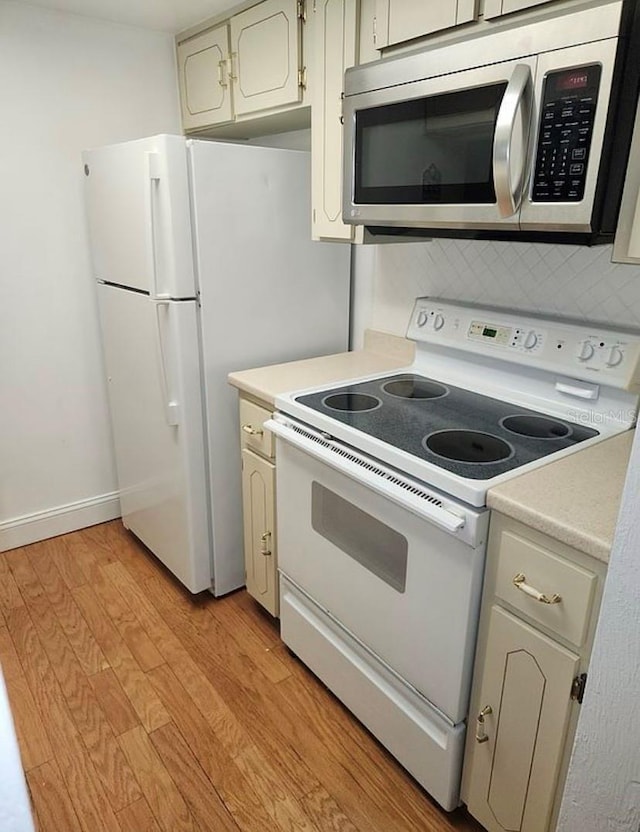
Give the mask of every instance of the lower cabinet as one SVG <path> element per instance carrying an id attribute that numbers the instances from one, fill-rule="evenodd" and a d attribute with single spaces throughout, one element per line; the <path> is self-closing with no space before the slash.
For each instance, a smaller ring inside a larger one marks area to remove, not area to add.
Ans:
<path id="1" fill-rule="evenodd" d="M 275 445 L 272 434 L 264 428 L 264 424 L 272 415 L 267 403 L 253 401 L 241 396 L 240 401 L 240 413 L 242 472 L 242 485 L 246 586 L 248 593 L 275 617 L 279 616 L 279 598 L 277 574 L 276 523 L 275 500 Z"/>
<path id="2" fill-rule="evenodd" d="M 480 707 L 477 714 L 471 714 L 469 730 L 475 732 L 474 773 L 467 796 L 468 809 L 487 829 L 518 830 L 525 832 L 544 832 L 548 827 L 572 703 L 570 696 L 572 682 L 578 671 L 579 657 L 553 641 L 499 607 L 491 608 L 488 639 L 480 688 Z"/>
<path id="3" fill-rule="evenodd" d="M 275 544 L 275 465 L 246 449 L 242 451 L 242 481 L 244 524 L 244 539 L 246 582 L 247 591 L 267 609 L 274 616 L 278 616 L 278 595 Z"/>
<path id="4" fill-rule="evenodd" d="M 606 569 L 604 564 L 547 536 L 494 512 L 491 522 L 483 598 L 463 772 L 462 797 L 470 813 L 490 832 L 551 832 L 555 826 L 579 710 Z"/>

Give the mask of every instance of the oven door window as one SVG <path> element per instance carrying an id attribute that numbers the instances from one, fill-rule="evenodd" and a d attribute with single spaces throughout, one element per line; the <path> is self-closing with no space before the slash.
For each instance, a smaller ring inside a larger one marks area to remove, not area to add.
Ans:
<path id="1" fill-rule="evenodd" d="M 506 83 L 498 83 L 477 88 L 437 95 L 356 111 L 356 134 L 354 200 L 356 204 L 490 204 L 496 202 L 492 164 L 495 126 Z"/>
<path id="2" fill-rule="evenodd" d="M 318 533 L 394 589 L 401 593 L 405 593 L 408 554 L 408 543 L 406 538 L 401 534 L 320 484 L 314 480 L 312 484 L 312 527 Z"/>

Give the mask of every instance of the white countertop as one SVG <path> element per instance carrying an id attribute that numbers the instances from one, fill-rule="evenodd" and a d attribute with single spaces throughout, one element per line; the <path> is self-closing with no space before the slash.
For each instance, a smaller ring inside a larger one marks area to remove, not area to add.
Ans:
<path id="1" fill-rule="evenodd" d="M 603 562 L 608 562 L 630 453 L 635 431 L 630 430 L 503 483 L 488 491 L 487 503 L 489 507 L 542 532 Z"/>

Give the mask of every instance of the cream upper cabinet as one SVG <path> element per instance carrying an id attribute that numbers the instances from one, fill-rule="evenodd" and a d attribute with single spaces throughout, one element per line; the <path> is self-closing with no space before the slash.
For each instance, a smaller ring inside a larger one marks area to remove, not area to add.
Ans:
<path id="1" fill-rule="evenodd" d="M 477 0 L 438 0 L 438 2 L 417 2 L 417 0 L 376 0 L 375 11 L 375 30 L 374 37 L 376 49 L 380 49 L 437 32 L 475 20 L 478 15 Z"/>
<path id="2" fill-rule="evenodd" d="M 229 48 L 229 27 L 224 24 L 177 45 L 177 60 L 183 125 L 185 130 L 196 129 L 209 125 L 232 121 L 231 89 L 228 74 Z"/>
<path id="3" fill-rule="evenodd" d="M 491 524 L 463 772 L 462 798 L 471 814 L 490 832 L 550 832 L 554 829 L 579 710 L 583 676 L 586 672 L 606 570 L 605 564 L 493 511 Z"/>
<path id="4" fill-rule="evenodd" d="M 555 1 L 556 0 L 485 0 L 484 13 L 485 19 L 490 19 L 515 12 L 526 10 L 536 6 Z"/>
<path id="5" fill-rule="evenodd" d="M 304 0 L 263 0 L 252 5 L 245 3 L 235 15 L 231 8 L 227 20 L 218 18 L 177 36 L 177 58 L 183 127 L 185 131 L 226 138 L 248 138 L 282 130 L 300 129 L 309 125 L 308 102 L 305 98 L 306 74 L 303 62 L 303 29 L 306 16 Z"/>
<path id="6" fill-rule="evenodd" d="M 359 13 L 359 0 L 316 0 L 314 10 L 314 53 L 313 75 L 316 80 L 313 90 L 312 107 L 312 234 L 315 239 L 352 240 L 354 226 L 347 225 L 342 222 L 342 157 L 343 149 L 342 102 L 344 70 L 357 62 L 357 32 Z"/>
<path id="7" fill-rule="evenodd" d="M 235 113 L 239 115 L 290 104 L 301 100 L 302 90 L 300 74 L 301 64 L 300 4 L 295 0 L 265 0 L 255 6 L 231 17 L 231 76 L 234 82 L 234 101 Z"/>

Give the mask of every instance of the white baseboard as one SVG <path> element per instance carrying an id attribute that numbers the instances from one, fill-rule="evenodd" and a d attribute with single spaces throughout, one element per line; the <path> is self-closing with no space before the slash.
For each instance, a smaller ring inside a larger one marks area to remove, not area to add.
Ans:
<path id="1" fill-rule="evenodd" d="M 0 522 L 0 551 L 5 551 L 117 518 L 121 515 L 118 493 L 113 492 L 47 510 Z"/>

